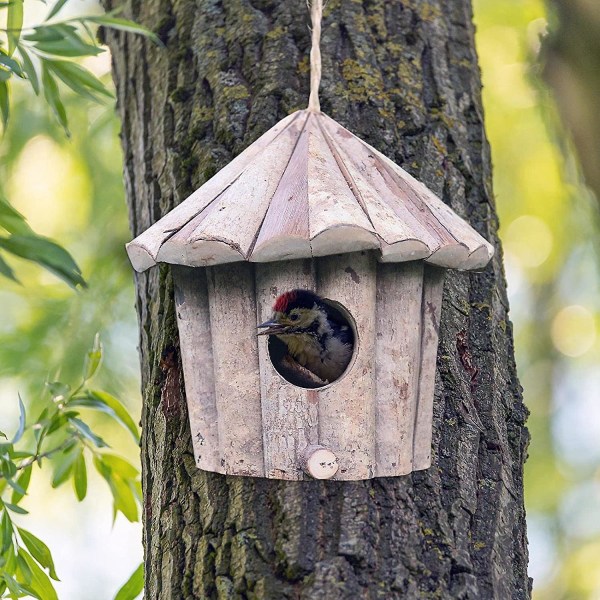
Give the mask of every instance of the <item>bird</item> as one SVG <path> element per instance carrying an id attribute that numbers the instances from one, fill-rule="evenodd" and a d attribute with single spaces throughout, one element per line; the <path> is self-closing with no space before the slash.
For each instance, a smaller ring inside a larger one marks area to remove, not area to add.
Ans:
<path id="1" fill-rule="evenodd" d="M 283 344 L 287 353 L 296 363 L 316 376 L 322 382 L 317 385 L 310 385 L 304 387 L 319 387 L 337 380 L 345 371 L 352 358 L 354 346 L 354 335 L 351 327 L 343 314 L 328 301 L 311 291 L 303 289 L 294 289 L 283 293 L 276 298 L 271 318 L 257 327 L 262 330 L 257 334 L 273 336 Z"/>

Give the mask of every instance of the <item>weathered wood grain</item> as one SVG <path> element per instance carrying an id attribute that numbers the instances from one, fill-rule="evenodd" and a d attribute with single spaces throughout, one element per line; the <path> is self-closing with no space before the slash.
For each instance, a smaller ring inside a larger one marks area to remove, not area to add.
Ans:
<path id="1" fill-rule="evenodd" d="M 309 224 L 312 252 L 313 256 L 321 256 L 333 253 L 348 252 L 379 247 L 379 243 L 371 223 L 356 199 L 334 158 L 324 138 L 318 123 L 320 116 L 311 113 L 307 125 L 309 135 L 308 144 L 308 188 Z"/>
<path id="2" fill-rule="evenodd" d="M 376 341 L 375 353 L 376 357 L 375 384 L 376 388 L 377 476 L 391 476 L 412 472 L 413 444 L 413 433 L 417 409 L 421 355 L 421 312 L 423 281 L 423 262 L 416 261 L 402 264 L 379 264 L 377 270 Z M 424 376 L 432 377 L 433 370 Z"/>
<path id="3" fill-rule="evenodd" d="M 400 167 L 323 113 L 299 110 L 292 119 L 287 117 L 278 131 L 255 142 L 256 151 L 233 180 L 227 167 L 222 176 L 215 176 L 187 200 L 191 208 L 184 210 L 180 207 L 128 245 L 131 260 L 143 269 L 158 261 L 195 266 L 203 266 L 247 260 L 258 262 L 321 256 L 336 253 L 379 248 L 383 263 L 425 258 L 430 263 L 453 268 L 482 268 L 493 255 L 493 247 L 429 190 Z M 205 194 L 217 191 L 212 200 Z"/>
<path id="4" fill-rule="evenodd" d="M 438 339 L 444 282 L 445 270 L 434 266 L 426 265 L 424 271 L 421 313 L 418 317 L 421 325 L 419 379 L 417 392 L 416 411 L 414 415 L 411 470 L 427 469 L 431 464 L 433 414 L 435 379 L 434 375 L 438 346 Z"/>
<path id="5" fill-rule="evenodd" d="M 413 260 L 428 257 L 438 246 L 438 242 L 419 221 L 403 204 L 387 186 L 381 175 L 381 168 L 374 155 L 361 140 L 330 118 L 323 114 L 322 120 L 324 128 L 328 133 L 337 155 L 344 166 L 354 186 L 355 192 L 362 200 L 367 214 L 381 240 L 382 260 L 395 262 Z"/>
<path id="6" fill-rule="evenodd" d="M 195 460 L 198 467 L 211 471 L 224 472 L 221 460 L 218 430 L 212 338 L 211 334 L 206 270 L 187 267 L 173 266 L 172 270 L 175 290 L 176 311 L 185 381 L 186 395 Z"/>
<path id="7" fill-rule="evenodd" d="M 303 128 L 290 160 L 270 204 L 251 254 L 251 261 L 262 262 L 273 260 L 285 260 L 289 258 L 306 258 L 312 256 L 309 227 L 308 182 L 308 130 Z M 308 113 L 304 112 L 302 118 L 305 125 Z"/>
<path id="8" fill-rule="evenodd" d="M 336 455 L 330 450 L 320 445 L 311 445 L 306 448 L 302 455 L 302 464 L 303 468 L 308 475 L 315 479 L 330 479 L 334 477 L 338 470 L 339 466 Z"/>
<path id="9" fill-rule="evenodd" d="M 268 336 L 259 336 L 258 343 L 260 374 L 260 381 L 265 471 L 266 476 L 284 479 L 303 479 L 301 455 L 304 447 L 318 443 L 318 397 L 315 393 L 295 386 L 284 380 L 275 370 L 270 360 L 267 346 Z M 256 300 L 259 324 L 271 318 L 273 302 L 283 292 L 298 288 L 315 290 L 315 281 L 312 260 L 302 260 L 260 264 L 256 264 Z"/>
<path id="10" fill-rule="evenodd" d="M 195 266 L 244 260 L 248 257 L 274 193 L 287 166 L 303 127 L 303 119 L 297 118 L 261 152 L 260 159 L 253 162 L 244 170 L 233 185 L 225 190 L 201 213 L 165 242 L 158 253 L 159 260 L 170 262 L 177 260 L 183 255 L 186 264 L 190 264 Z"/>
<path id="11" fill-rule="evenodd" d="M 373 477 L 375 467 L 375 325 L 376 281 L 376 260 L 373 252 L 364 252 L 325 257 L 317 260 L 317 291 L 323 297 L 338 302 L 345 307 L 356 321 L 357 337 L 355 341 L 355 355 L 347 373 L 332 385 L 318 391 L 319 401 L 319 443 L 334 452 L 338 459 L 339 469 L 334 479 L 347 480 Z"/>
<path id="12" fill-rule="evenodd" d="M 188 222 L 199 214 L 220 194 L 235 182 L 240 175 L 264 149 L 284 131 L 299 115 L 298 111 L 287 116 L 266 132 L 253 144 L 249 146 L 189 197 L 132 241 L 127 244 L 127 251 L 133 266 L 136 270 L 141 272 L 154 265 L 159 260 L 157 256 L 163 243 Z"/>
<path id="13" fill-rule="evenodd" d="M 256 301 L 254 293 L 254 280 L 253 265 L 246 263 L 232 264 L 208 268 L 208 292 L 215 373 L 216 404 L 218 415 L 218 430 L 223 472 L 240 475 L 264 476 L 263 435 L 262 427 L 260 383 L 258 351 L 256 339 Z"/>
<path id="14" fill-rule="evenodd" d="M 380 160 L 397 186 L 405 193 L 409 201 L 406 206 L 421 214 L 423 223 L 427 223 L 429 231 L 439 238 L 440 242 L 439 248 L 430 256 L 426 260 L 432 264 L 449 268 L 476 269 L 486 265 L 493 256 L 493 246 L 472 228 L 470 224 L 460 217 L 439 199 L 429 188 L 412 176 L 389 158 L 365 142 L 364 143 Z"/>

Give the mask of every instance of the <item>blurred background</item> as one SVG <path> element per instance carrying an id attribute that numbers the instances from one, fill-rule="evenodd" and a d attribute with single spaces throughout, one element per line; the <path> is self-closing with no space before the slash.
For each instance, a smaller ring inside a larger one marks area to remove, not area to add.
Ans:
<path id="1" fill-rule="evenodd" d="M 535 599 L 600 599 L 600 345 L 597 326 L 600 313 L 600 266 L 597 253 L 600 228 L 597 199 L 584 184 L 574 148 L 579 146 L 588 183 L 595 185 L 595 148 L 600 146 L 593 124 L 599 117 L 593 79 L 600 80 L 600 59 L 585 38 L 595 26 L 600 32 L 600 5 L 594 0 L 573 0 L 565 10 L 559 0 L 549 5 L 540 0 L 474 0 L 477 41 L 483 80 L 487 131 L 492 147 L 495 187 L 515 334 L 518 367 L 530 415 L 528 423 L 532 437 L 526 469 L 526 497 L 531 565 Z M 38 267 L 13 261 L 23 285 L 0 281 L 0 423 L 17 423 L 17 392 L 30 407 L 40 400 L 45 380 L 78 381 L 86 350 L 99 330 L 105 347 L 105 360 L 97 385 L 121 398 L 138 420 L 140 404 L 136 322 L 132 274 L 123 247 L 129 236 L 121 172 L 119 126 L 111 104 L 101 106 L 64 94 L 73 134 L 69 141 L 54 123 L 44 102 L 33 98 L 30 89 L 16 87 L 13 94 L 12 123 L 0 144 L 0 189 L 38 232 L 58 240 L 78 259 L 90 288 L 76 293 Z M 90 472 L 90 493 L 80 505 L 69 489 L 52 490 L 42 474 L 36 477 L 25 505 L 31 512 L 26 524 L 52 548 L 61 583 L 55 584 L 61 600 L 107 600 L 141 561 L 141 527 L 118 516 L 113 525 L 107 486 Z M 125 433 L 98 419 L 98 428 L 118 451 L 135 461 L 139 450 Z M 110 56 L 106 53 L 83 61 L 96 74 L 109 82 Z M 549 22 L 558 34 L 541 44 Z M 77 12 L 94 10 L 93 2 L 74 5 Z M 573 18 L 582 9 L 583 19 Z"/>

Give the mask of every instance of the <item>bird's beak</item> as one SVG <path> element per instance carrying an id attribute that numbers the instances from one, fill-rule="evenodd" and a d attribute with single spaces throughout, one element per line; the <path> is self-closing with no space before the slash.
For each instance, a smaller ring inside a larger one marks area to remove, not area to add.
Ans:
<path id="1" fill-rule="evenodd" d="M 279 333 L 286 329 L 286 326 L 281 324 L 274 320 L 270 320 L 258 325 L 257 328 L 260 329 L 264 328 L 264 331 L 259 331 L 256 335 L 269 335 Z"/>

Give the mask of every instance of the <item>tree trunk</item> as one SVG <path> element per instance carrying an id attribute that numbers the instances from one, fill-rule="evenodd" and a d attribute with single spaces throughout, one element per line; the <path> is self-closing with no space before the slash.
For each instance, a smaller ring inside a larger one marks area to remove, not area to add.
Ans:
<path id="1" fill-rule="evenodd" d="M 136 277 L 144 399 L 142 456 L 145 511 L 144 532 L 147 599 L 218 598 L 312 599 L 399 598 L 529 598 L 522 476 L 528 438 L 524 423 L 527 415 L 516 374 L 500 250 L 490 266 L 476 274 L 450 272 L 446 279 L 436 380 L 433 452 L 434 467 L 408 476 L 356 482 L 291 482 L 218 475 L 195 468 L 188 424 L 169 266 L 162 265 Z M 107 33 L 113 56 L 125 158 L 125 174 L 132 229 L 135 236 L 166 213 L 287 113 L 306 106 L 308 95 L 309 16 L 304 0 L 178 0 L 131 0 L 123 14 L 157 31 L 166 49 L 124 32 Z M 469 0 L 328 0 L 323 24 L 321 109 L 421 179 L 498 247 L 489 153 L 484 131 L 479 78 Z"/>

